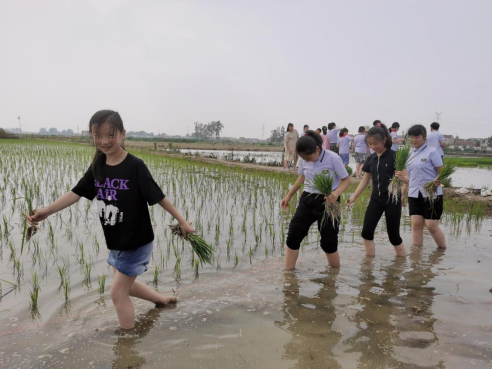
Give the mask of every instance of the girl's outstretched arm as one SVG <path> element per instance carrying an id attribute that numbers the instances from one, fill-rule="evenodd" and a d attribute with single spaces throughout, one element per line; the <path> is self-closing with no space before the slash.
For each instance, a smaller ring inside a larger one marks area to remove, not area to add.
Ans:
<path id="1" fill-rule="evenodd" d="M 348 206 L 355 202 L 356 200 L 364 190 L 365 190 L 369 183 L 371 178 L 371 174 L 367 172 L 366 171 L 363 178 L 360 182 L 357 188 L 353 194 L 350 198 L 346 203 L 346 206 Z"/>
<path id="2" fill-rule="evenodd" d="M 186 240 L 187 238 L 187 234 L 192 232 L 193 234 L 194 230 L 191 226 L 181 215 L 169 199 L 165 197 L 158 204 L 165 210 L 173 216 L 178 222 L 181 229 L 183 235 Z"/>
<path id="3" fill-rule="evenodd" d="M 301 175 L 300 175 L 293 186 L 291 188 L 286 197 L 282 199 L 281 204 L 281 208 L 286 208 L 288 205 L 289 201 L 292 197 L 301 187 L 304 183 L 305 179 L 305 176 Z"/>
<path id="4" fill-rule="evenodd" d="M 26 218 L 31 225 L 37 225 L 39 221 L 46 219 L 50 215 L 70 206 L 79 201 L 80 197 L 71 190 L 63 195 L 58 199 L 54 202 L 48 206 L 40 209 L 36 209 L 33 211 L 33 215 L 26 214 Z"/>

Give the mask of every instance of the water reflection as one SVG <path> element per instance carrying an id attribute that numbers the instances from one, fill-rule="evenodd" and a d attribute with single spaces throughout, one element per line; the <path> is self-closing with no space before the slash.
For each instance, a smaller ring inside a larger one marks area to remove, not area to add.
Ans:
<path id="1" fill-rule="evenodd" d="M 113 348 L 114 356 L 112 363 L 112 369 L 137 368 L 141 368 L 147 362 L 145 355 L 140 355 L 136 348 L 136 346 L 140 343 L 142 338 L 146 337 L 153 327 L 161 314 L 165 310 L 176 308 L 173 306 L 163 308 L 153 308 L 146 313 L 141 315 L 137 318 L 135 328 L 132 332 L 127 334 L 119 333 L 118 340 Z"/>
<path id="2" fill-rule="evenodd" d="M 325 275 L 311 279 L 306 283 L 299 280 L 296 272 L 285 272 L 283 292 L 284 293 L 283 320 L 275 322 L 275 325 L 292 334 L 292 339 L 285 347 L 285 358 L 298 361 L 294 367 L 301 368 L 319 367 L 324 368 L 341 368 L 335 357 L 333 350 L 343 335 L 331 328 L 336 317 L 336 313 L 333 301 L 337 296 L 336 279 L 340 269 L 332 269 L 327 271 Z"/>
<path id="3" fill-rule="evenodd" d="M 356 284 L 347 284 L 337 276 L 338 270 L 332 270 L 303 279 L 299 272 L 285 272 L 283 285 L 284 303 L 282 309 L 283 319 L 274 324 L 292 335 L 290 341 L 284 347 L 284 358 L 297 361 L 295 367 L 304 368 L 316 367 L 331 368 L 338 368 L 348 365 L 336 356 L 344 348 L 344 353 L 353 354 L 356 366 L 363 368 L 395 368 L 423 366 L 442 368 L 444 363 L 434 359 L 433 350 L 438 341 L 434 326 L 435 320 L 432 309 L 435 294 L 434 289 L 428 285 L 437 275 L 433 268 L 441 261 L 444 251 L 438 250 L 429 253 L 421 247 L 412 246 L 408 258 L 394 258 L 389 264 L 374 258 L 364 257 L 361 263 Z M 341 330 L 333 324 L 336 320 L 340 323 L 349 319 L 349 327 L 343 324 Z M 415 356 L 417 349 L 424 350 L 419 357 Z M 346 293 L 354 288 L 358 289 L 356 294 Z"/>
<path id="4" fill-rule="evenodd" d="M 405 288 L 401 280 L 407 261 L 403 258 L 395 257 L 394 262 L 389 266 L 383 267 L 382 271 L 375 269 L 375 259 L 371 257 L 365 257 L 362 262 L 359 276 L 360 282 L 358 295 L 355 307 L 358 311 L 349 319 L 355 324 L 357 332 L 344 342 L 352 348 L 347 351 L 359 354 L 358 367 L 371 368 L 379 368 L 383 367 L 390 368 L 402 367 L 404 365 L 395 359 L 395 354 L 393 350 L 393 341 L 399 334 L 395 329 L 391 319 L 397 307 L 401 306 L 402 296 Z M 380 284 L 378 277 L 382 272 L 384 276 Z"/>
<path id="5" fill-rule="evenodd" d="M 434 288 L 426 286 L 437 274 L 433 272 L 433 266 L 439 263 L 444 252 L 437 250 L 424 257 L 422 247 L 412 246 L 407 260 L 397 258 L 388 266 L 383 266 L 377 271 L 374 266 L 374 261 L 366 257 L 361 266 L 359 293 L 357 302 L 360 308 L 352 318 L 358 330 L 356 334 L 344 342 L 352 347 L 351 351 L 359 354 L 358 367 L 381 368 L 379 367 L 393 368 L 421 366 L 442 368 L 444 363 L 439 362 L 432 364 L 419 364 L 424 358 L 415 358 L 411 349 L 422 349 L 430 347 L 437 342 L 437 336 L 434 330 L 434 319 L 432 311 L 432 306 L 435 293 Z M 380 285 L 378 276 L 382 276 Z M 413 362 L 409 362 L 409 358 L 413 358 Z"/>

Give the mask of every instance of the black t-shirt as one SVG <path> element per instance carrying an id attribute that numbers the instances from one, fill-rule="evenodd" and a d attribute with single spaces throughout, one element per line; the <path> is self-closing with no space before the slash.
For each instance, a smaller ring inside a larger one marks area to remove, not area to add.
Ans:
<path id="1" fill-rule="evenodd" d="M 371 154 L 365 162 L 362 171 L 372 174 L 371 175 L 373 187 L 372 195 L 376 195 L 380 196 L 383 194 L 388 197 L 388 186 L 395 173 L 395 154 L 391 149 L 387 149 L 379 158 L 376 153 Z"/>
<path id="2" fill-rule="evenodd" d="M 104 181 L 100 182 L 95 180 L 91 167 L 86 172 L 84 176 L 72 190 L 76 194 L 91 200 L 97 197 L 98 212 L 108 248 L 119 251 L 134 250 L 153 241 L 154 235 L 147 204 L 153 205 L 159 202 L 164 198 L 164 194 L 152 177 L 148 169 L 142 160 L 128 153 L 125 159 L 119 164 L 114 166 L 104 165 L 103 174 Z"/>

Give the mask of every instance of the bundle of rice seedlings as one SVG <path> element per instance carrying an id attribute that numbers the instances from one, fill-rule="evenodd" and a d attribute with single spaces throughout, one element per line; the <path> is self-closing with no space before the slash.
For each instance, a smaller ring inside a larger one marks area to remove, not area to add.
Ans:
<path id="1" fill-rule="evenodd" d="M 198 257 L 202 266 L 203 266 L 203 263 L 213 264 L 213 256 L 215 249 L 196 234 L 188 233 L 187 238 L 191 245 L 193 251 Z M 173 234 L 178 236 L 183 237 L 183 235 L 179 224 L 175 224 L 173 225 L 169 225 L 171 229 Z"/>
<path id="2" fill-rule="evenodd" d="M 437 180 L 441 183 L 450 183 L 450 179 L 452 175 L 458 168 L 452 163 L 446 163 L 440 171 Z M 432 203 L 434 202 L 437 197 L 436 195 L 437 187 L 435 184 L 434 180 L 424 184 L 425 197 L 428 197 Z"/>
<path id="3" fill-rule="evenodd" d="M 325 173 L 320 173 L 315 175 L 313 181 L 307 183 L 311 186 L 321 192 L 324 197 L 329 196 L 332 192 L 333 185 L 334 183 L 334 179 L 329 172 Z M 332 204 L 325 202 L 325 208 L 323 216 L 321 223 L 322 228 L 329 217 L 332 221 L 333 225 L 341 220 L 342 210 L 339 202 L 332 203 Z"/>
<path id="4" fill-rule="evenodd" d="M 406 167 L 407 163 L 408 163 L 411 152 L 411 148 L 409 145 L 405 145 L 404 148 L 398 150 L 395 154 L 395 162 L 394 166 L 396 171 L 403 171 Z M 403 185 L 402 181 L 398 178 L 395 175 L 390 182 L 388 188 L 389 196 L 393 203 L 397 204 L 400 198 L 401 189 Z"/>

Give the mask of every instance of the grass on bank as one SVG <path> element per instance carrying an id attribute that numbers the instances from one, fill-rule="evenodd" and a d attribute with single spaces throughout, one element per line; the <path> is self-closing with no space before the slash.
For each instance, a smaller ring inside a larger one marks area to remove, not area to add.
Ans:
<path id="1" fill-rule="evenodd" d="M 491 167 L 492 165 L 492 159 L 491 157 L 485 158 L 486 157 L 480 158 L 470 158 L 450 157 L 446 157 L 447 162 L 453 164 L 458 167 L 473 167 L 477 166 L 482 167 Z"/>

